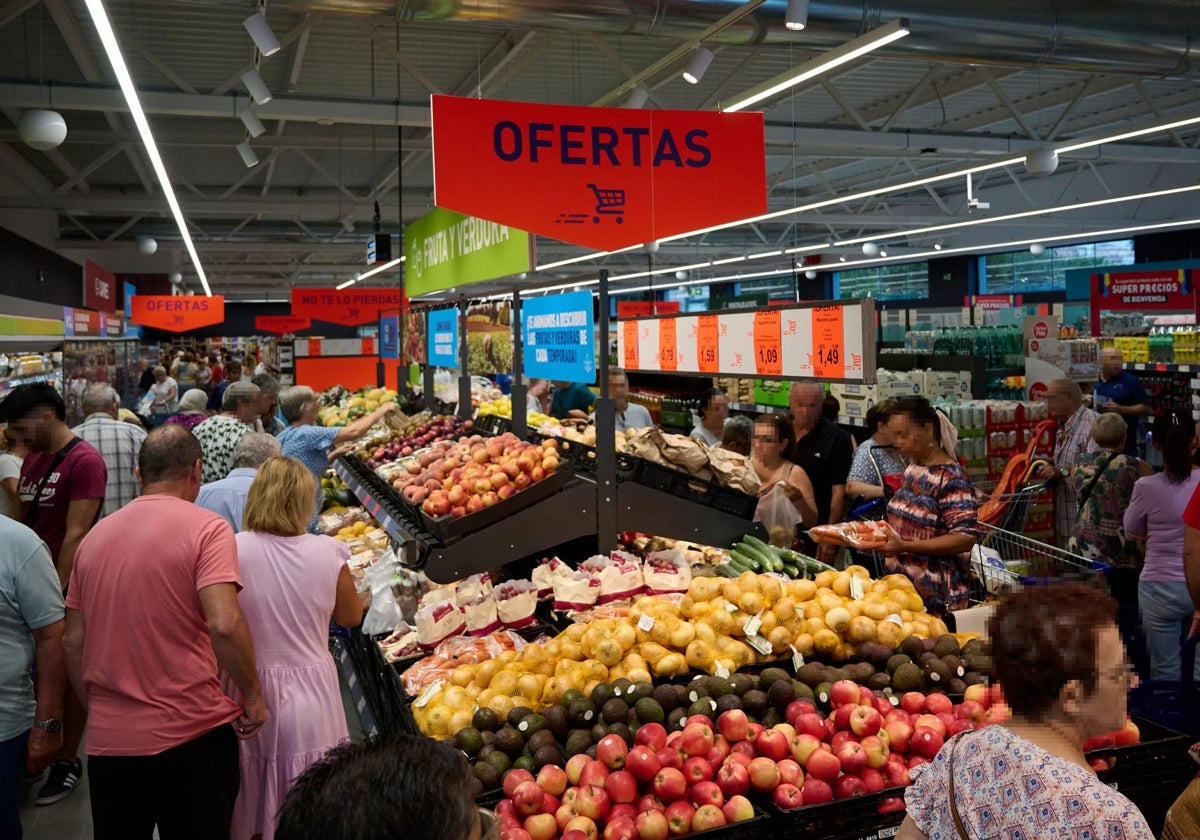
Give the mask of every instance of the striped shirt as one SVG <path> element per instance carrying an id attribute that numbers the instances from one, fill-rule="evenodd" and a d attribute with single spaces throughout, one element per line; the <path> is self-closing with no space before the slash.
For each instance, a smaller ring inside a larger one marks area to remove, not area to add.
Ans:
<path id="1" fill-rule="evenodd" d="M 1099 415 L 1091 409 L 1081 405 L 1073 415 L 1060 425 L 1057 432 L 1054 453 L 1054 464 L 1061 473 L 1068 473 L 1081 454 L 1096 452 L 1099 448 L 1091 436 L 1092 426 Z M 1078 513 L 1078 496 L 1070 482 L 1064 478 L 1057 481 L 1054 492 L 1055 501 L 1057 543 L 1059 547 L 1066 547 L 1067 541 L 1074 528 Z"/>
<path id="2" fill-rule="evenodd" d="M 131 423 L 115 420 L 107 414 L 99 412 L 88 415 L 82 424 L 72 429 L 73 433 L 98 450 L 107 468 L 107 481 L 101 516 L 109 516 L 138 496 L 141 490 L 135 474 L 141 446 L 147 435 L 143 428 Z"/>

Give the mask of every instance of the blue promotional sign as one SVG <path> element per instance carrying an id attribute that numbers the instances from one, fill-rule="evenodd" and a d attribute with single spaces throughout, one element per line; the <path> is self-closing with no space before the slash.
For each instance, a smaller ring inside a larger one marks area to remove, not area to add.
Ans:
<path id="1" fill-rule="evenodd" d="M 459 365 L 459 313 L 457 309 L 430 310 L 427 320 L 427 352 L 428 364 L 438 367 L 457 369 Z"/>
<path id="2" fill-rule="evenodd" d="M 399 315 L 385 315 L 381 314 L 379 322 L 379 353 L 381 359 L 399 359 L 400 351 L 399 322 Z"/>
<path id="3" fill-rule="evenodd" d="M 522 303 L 524 355 L 525 372 L 529 377 L 563 381 L 590 383 L 595 380 L 595 341 L 593 329 L 593 300 L 590 292 L 583 291 L 528 299 Z"/>
<path id="4" fill-rule="evenodd" d="M 123 286 L 124 306 L 125 317 L 128 321 L 132 316 L 132 299 L 137 293 L 135 284 L 126 281 Z"/>

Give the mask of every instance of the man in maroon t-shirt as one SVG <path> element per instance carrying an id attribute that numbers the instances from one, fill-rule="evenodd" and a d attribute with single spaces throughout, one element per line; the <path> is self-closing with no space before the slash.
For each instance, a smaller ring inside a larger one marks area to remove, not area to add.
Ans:
<path id="1" fill-rule="evenodd" d="M 65 421 L 65 402 L 54 387 L 44 382 L 18 386 L 0 404 L 0 419 L 30 450 L 22 465 L 19 486 L 23 521 L 48 545 L 64 592 L 69 581 L 78 545 L 97 521 L 106 491 L 107 469 L 102 456 L 94 447 L 75 436 Z M 49 805 L 66 797 L 76 786 L 84 771 L 77 755 L 86 721 L 86 709 L 68 684 L 64 704 L 62 752 L 51 766 L 50 776 L 36 796 L 36 805 Z"/>

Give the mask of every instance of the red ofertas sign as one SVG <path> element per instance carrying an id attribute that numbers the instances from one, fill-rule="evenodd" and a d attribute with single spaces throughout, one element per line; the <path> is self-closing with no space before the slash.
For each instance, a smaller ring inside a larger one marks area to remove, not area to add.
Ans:
<path id="1" fill-rule="evenodd" d="M 617 317 L 623 319 L 658 315 L 677 314 L 680 310 L 680 305 L 678 301 L 617 301 Z"/>
<path id="2" fill-rule="evenodd" d="M 114 312 L 118 311 L 117 298 L 117 285 L 115 275 L 90 260 L 85 260 L 85 275 L 84 306 L 98 311 L 109 312 Z"/>
<path id="3" fill-rule="evenodd" d="M 1092 335 L 1100 335 L 1100 312 L 1112 310 L 1169 310 L 1196 313 L 1198 305 L 1195 283 L 1197 272 L 1184 269 L 1149 270 L 1091 274 L 1091 309 Z"/>
<path id="4" fill-rule="evenodd" d="M 331 288 L 293 288 L 291 292 L 291 303 L 292 315 L 350 326 L 354 326 L 377 322 L 380 311 L 399 310 L 401 295 L 398 288 L 368 288 L 339 290 Z"/>
<path id="5" fill-rule="evenodd" d="M 311 327 L 311 319 L 307 317 L 291 316 L 255 316 L 255 328 L 260 331 L 282 335 Z"/>
<path id="6" fill-rule="evenodd" d="M 171 332 L 184 332 L 224 322 L 224 299 L 222 295 L 203 296 L 134 295 L 131 304 L 131 319 L 134 323 Z"/>
<path id="7" fill-rule="evenodd" d="M 767 211 L 763 114 L 578 107 L 488 100 L 435 95 L 432 99 L 435 199 L 437 206 L 588 247 L 612 250 L 760 214 Z"/>

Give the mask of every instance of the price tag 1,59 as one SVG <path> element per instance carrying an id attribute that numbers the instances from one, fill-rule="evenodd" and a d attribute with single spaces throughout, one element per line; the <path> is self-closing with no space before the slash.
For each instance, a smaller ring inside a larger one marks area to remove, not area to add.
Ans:
<path id="1" fill-rule="evenodd" d="M 718 350 L 719 332 L 718 315 L 701 315 L 698 319 L 697 340 L 698 371 L 702 373 L 719 373 L 719 357 Z"/>
<path id="2" fill-rule="evenodd" d="M 777 310 L 755 311 L 753 332 L 755 367 L 757 375 L 764 377 L 776 377 L 782 375 L 781 326 L 781 312 Z"/>

